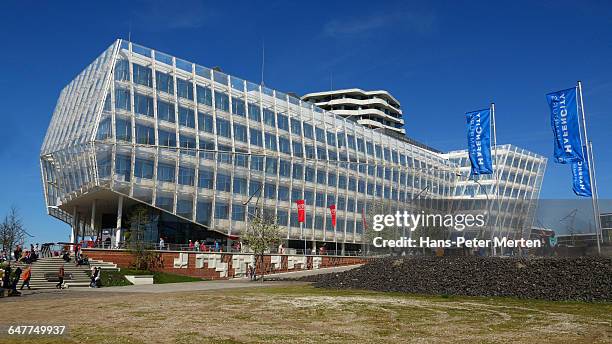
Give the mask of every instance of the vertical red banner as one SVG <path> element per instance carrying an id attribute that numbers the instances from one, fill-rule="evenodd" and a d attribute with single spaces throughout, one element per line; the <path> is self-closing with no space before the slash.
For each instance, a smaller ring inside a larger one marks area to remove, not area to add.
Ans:
<path id="1" fill-rule="evenodd" d="M 331 215 L 332 226 L 335 228 L 336 226 L 336 206 L 333 204 L 329 206 L 330 211 Z"/>
<path id="2" fill-rule="evenodd" d="M 298 213 L 298 222 L 300 223 L 304 223 L 305 221 L 305 205 L 304 200 L 300 200 L 302 199 L 296 201 Z"/>

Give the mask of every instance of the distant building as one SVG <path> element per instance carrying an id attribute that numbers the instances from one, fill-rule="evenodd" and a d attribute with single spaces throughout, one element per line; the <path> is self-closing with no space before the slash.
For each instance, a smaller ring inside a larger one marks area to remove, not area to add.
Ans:
<path id="1" fill-rule="evenodd" d="M 467 150 L 452 151 L 441 155 L 456 165 L 460 177 L 456 179 L 452 196 L 456 199 L 473 199 L 490 202 L 490 223 L 493 233 L 500 236 L 511 236 L 520 231 L 523 237 L 529 237 L 533 221 L 547 162 L 546 158 L 540 155 L 510 144 L 499 145 L 492 150 L 494 170 L 498 172 L 491 175 L 470 176 L 471 165 Z"/>
<path id="2" fill-rule="evenodd" d="M 612 242 L 612 213 L 604 213 L 600 214 L 600 219 L 602 235 L 602 241 L 605 242 Z"/>
<path id="3" fill-rule="evenodd" d="M 353 120 L 366 127 L 374 129 L 379 128 L 383 128 L 387 131 L 399 134 L 405 134 L 404 123 L 399 101 L 388 92 L 383 90 L 370 91 L 366 91 L 356 88 L 351 89 L 335 90 L 323 92 L 310 93 L 303 96 L 302 100 L 314 103 L 316 106 L 340 116 Z"/>

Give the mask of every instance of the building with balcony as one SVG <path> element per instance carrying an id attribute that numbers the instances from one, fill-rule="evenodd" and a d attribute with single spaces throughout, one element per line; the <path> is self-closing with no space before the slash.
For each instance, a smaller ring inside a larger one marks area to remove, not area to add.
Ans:
<path id="1" fill-rule="evenodd" d="M 356 88 L 351 89 L 335 90 L 324 92 L 311 93 L 304 95 L 301 99 L 304 101 L 311 102 L 319 108 L 332 112 L 337 115 L 347 118 L 371 129 L 381 128 L 390 133 L 405 135 L 404 123 L 399 101 L 392 96 L 389 92 L 383 90 L 373 91 L 366 91 Z"/>
<path id="2" fill-rule="evenodd" d="M 334 112 L 328 112 L 308 101 L 124 40 L 117 40 L 62 90 L 42 146 L 40 160 L 46 206 L 49 214 L 71 225 L 72 239 L 112 231 L 116 244 L 124 240 L 135 207 L 144 206 L 150 213 L 143 240 L 157 242 L 161 236 L 168 243 L 184 244 L 189 240 L 230 242 L 245 231 L 256 208 L 279 225 L 288 247 L 301 248 L 306 244 L 337 243 L 348 250 L 357 250 L 364 241 L 364 217 L 372 201 L 384 202 L 390 210 L 403 208 L 416 197 L 434 200 L 465 196 L 470 193 L 461 188 L 466 164 L 460 153 L 442 153 L 410 140 L 397 138 L 367 127 Z M 499 150 L 507 157 L 499 162 L 505 172 L 500 174 L 499 184 L 520 190 L 527 184 L 531 192 L 509 190 L 508 196 L 531 201 L 539 188 L 546 159 L 512 146 L 504 146 Z M 305 200 L 306 215 L 304 223 L 298 222 L 295 201 Z M 398 114 L 400 104 L 389 95 L 380 99 Z M 329 207 L 336 205 L 337 223 L 333 227 Z M 518 236 L 521 229 L 517 224 L 509 233 Z M 535 177 L 515 179 L 534 173 Z"/>

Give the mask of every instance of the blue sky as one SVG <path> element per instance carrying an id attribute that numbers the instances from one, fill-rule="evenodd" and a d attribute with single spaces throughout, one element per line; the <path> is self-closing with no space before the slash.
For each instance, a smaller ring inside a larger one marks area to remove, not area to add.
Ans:
<path id="1" fill-rule="evenodd" d="M 583 80 L 589 133 L 594 145 L 599 190 L 602 198 L 612 198 L 612 146 L 609 142 L 612 125 L 612 3 L 587 1 L 435 2 L 311 1 L 301 4 L 285 1 L 266 1 L 198 2 L 194 1 L 64 2 L 9 1 L 2 4 L 0 10 L 1 65 L 0 92 L 2 103 L 0 134 L 3 140 L 0 150 L 0 216 L 13 204 L 18 207 L 30 232 L 35 235 L 34 241 L 64 240 L 69 232 L 68 226 L 45 214 L 38 159 L 41 144 L 60 90 L 116 38 L 127 38 L 130 31 L 133 41 L 206 66 L 219 66 L 228 73 L 257 83 L 261 78 L 261 48 L 264 41 L 266 54 L 264 82 L 267 86 L 287 92 L 305 93 L 336 88 L 387 89 L 402 103 L 408 135 L 442 150 L 463 149 L 466 143 L 463 113 L 496 103 L 498 143 L 512 143 L 551 158 L 552 138 L 545 93 L 574 86 L 577 80 Z M 548 164 L 541 196 L 547 198 L 572 198 L 570 166 Z"/>

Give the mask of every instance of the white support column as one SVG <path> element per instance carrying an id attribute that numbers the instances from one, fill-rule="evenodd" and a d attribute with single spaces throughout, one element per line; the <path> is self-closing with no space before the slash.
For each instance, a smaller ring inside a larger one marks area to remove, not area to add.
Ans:
<path id="1" fill-rule="evenodd" d="M 345 254 L 345 242 L 342 242 L 341 245 L 341 255 L 344 256 Z"/>
<path id="2" fill-rule="evenodd" d="M 98 235 L 98 234 L 95 229 L 96 228 L 95 224 L 96 218 L 96 211 L 97 201 L 95 198 L 92 202 L 91 216 L 90 223 L 90 227 L 92 232 L 92 236 L 94 234 Z"/>
<path id="3" fill-rule="evenodd" d="M 77 221 L 78 207 L 75 206 L 73 209 L 72 220 L 72 224 L 70 241 L 71 243 L 75 243 L 77 242 L 78 234 L 78 223 Z"/>
<path id="4" fill-rule="evenodd" d="M 123 196 L 119 196 L 117 212 L 117 222 L 115 240 L 115 246 L 118 247 L 121 241 L 122 216 L 123 200 Z"/>

